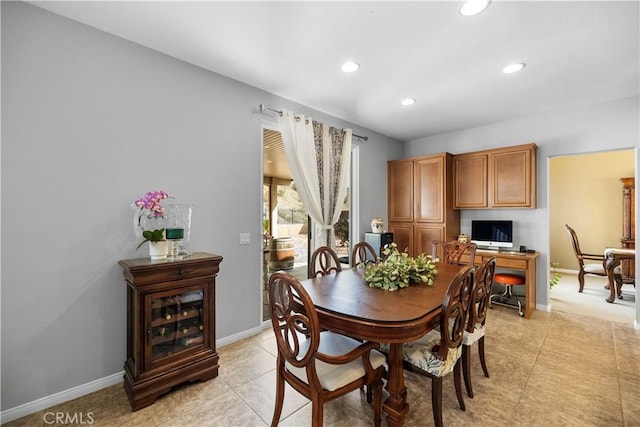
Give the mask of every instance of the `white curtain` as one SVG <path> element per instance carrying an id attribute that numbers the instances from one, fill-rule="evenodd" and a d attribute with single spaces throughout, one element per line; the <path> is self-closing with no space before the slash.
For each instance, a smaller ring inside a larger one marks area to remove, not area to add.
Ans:
<path id="1" fill-rule="evenodd" d="M 296 115 L 283 109 L 280 124 L 285 152 L 296 188 L 304 205 L 313 221 L 319 225 L 321 232 L 316 234 L 311 250 L 323 245 L 335 248 L 334 225 L 338 222 L 347 190 L 349 177 L 348 172 L 350 161 L 352 133 L 350 129 L 340 129 L 328 126 L 301 115 Z"/>

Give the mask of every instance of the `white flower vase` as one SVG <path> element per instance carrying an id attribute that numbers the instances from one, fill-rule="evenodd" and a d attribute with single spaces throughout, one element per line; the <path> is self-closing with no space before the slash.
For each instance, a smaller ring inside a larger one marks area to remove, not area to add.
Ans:
<path id="1" fill-rule="evenodd" d="M 379 234 L 383 233 L 383 221 L 381 218 L 377 217 L 372 219 L 371 224 L 371 228 L 373 233 Z"/>
<path id="2" fill-rule="evenodd" d="M 154 242 L 149 240 L 149 254 L 152 261 L 163 260 L 167 258 L 169 249 L 169 245 L 167 240 L 158 241 Z"/>

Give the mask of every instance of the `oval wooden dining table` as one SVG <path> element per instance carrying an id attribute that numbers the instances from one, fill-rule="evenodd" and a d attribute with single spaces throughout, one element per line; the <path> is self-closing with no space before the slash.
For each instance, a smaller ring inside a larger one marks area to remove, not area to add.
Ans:
<path id="1" fill-rule="evenodd" d="M 461 266 L 455 265 L 438 264 L 438 272 L 432 285 L 418 284 L 392 291 L 369 287 L 364 280 L 362 270 L 344 270 L 338 273 L 305 280 L 301 282 L 313 301 L 317 311 L 321 327 L 359 339 L 390 344 L 388 359 L 388 375 L 386 389 L 389 395 L 383 404 L 389 426 L 401 426 L 409 410 L 402 363 L 402 343 L 415 340 L 437 326 L 445 293 Z"/>

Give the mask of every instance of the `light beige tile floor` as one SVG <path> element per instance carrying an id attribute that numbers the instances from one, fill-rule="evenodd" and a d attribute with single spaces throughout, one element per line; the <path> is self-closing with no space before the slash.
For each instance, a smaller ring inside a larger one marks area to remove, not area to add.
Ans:
<path id="1" fill-rule="evenodd" d="M 472 349 L 472 375 L 475 397 L 465 399 L 467 409 L 464 413 L 457 407 L 452 376 L 444 380 L 443 419 L 448 426 L 640 426 L 640 333 L 628 323 L 613 322 L 577 314 L 536 311 L 531 319 L 519 318 L 517 311 L 504 307 L 496 307 L 489 312 L 486 341 L 487 362 L 491 378 L 485 378 L 480 367 L 476 348 Z M 275 379 L 275 343 L 272 331 L 267 329 L 259 335 L 218 349 L 220 356 L 220 374 L 216 379 L 177 387 L 148 407 L 132 413 L 121 384 L 2 425 L 7 426 L 49 426 L 44 417 L 45 412 L 92 413 L 93 426 L 156 426 L 160 427 L 193 426 L 270 426 L 274 401 Z M 354 427 L 372 425 L 372 412 L 361 392 L 357 391 L 325 405 L 325 425 Z M 411 373 L 405 373 L 410 409 L 405 426 L 433 425 L 430 396 L 431 381 Z M 309 426 L 311 414 L 309 401 L 287 387 L 280 426 Z"/>

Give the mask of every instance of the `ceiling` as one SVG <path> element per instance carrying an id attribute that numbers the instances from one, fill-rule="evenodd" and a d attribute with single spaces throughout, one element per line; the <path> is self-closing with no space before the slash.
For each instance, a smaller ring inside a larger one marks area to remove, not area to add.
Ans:
<path id="1" fill-rule="evenodd" d="M 263 131 L 263 143 L 264 147 L 263 154 L 263 176 L 288 180 L 292 180 L 292 176 L 286 156 L 283 143 L 280 132 L 264 128 Z"/>
<path id="2" fill-rule="evenodd" d="M 639 1 L 606 1 L 493 1 L 485 11 L 471 18 L 459 15 L 460 1 L 329 2 L 323 1 L 250 2 L 192 1 L 173 2 L 119 1 L 110 2 L 76 1 L 71 2 L 35 1 L 30 3 L 266 91 L 402 141 L 527 116 L 557 111 L 639 95 Z M 525 70 L 507 76 L 499 71 L 511 62 L 526 62 Z M 339 69 L 347 59 L 360 63 L 360 71 L 348 74 Z M 400 100 L 409 97 L 418 100 L 413 106 L 401 107 Z"/>

